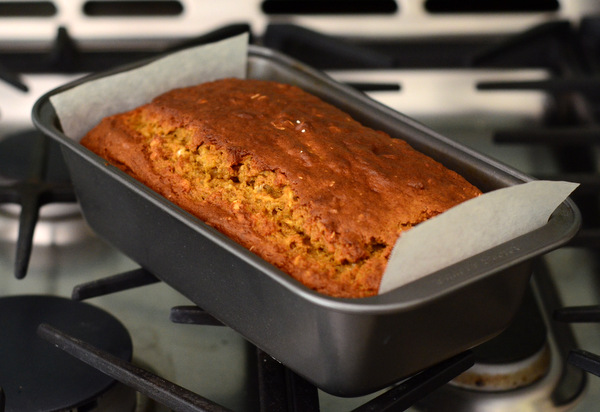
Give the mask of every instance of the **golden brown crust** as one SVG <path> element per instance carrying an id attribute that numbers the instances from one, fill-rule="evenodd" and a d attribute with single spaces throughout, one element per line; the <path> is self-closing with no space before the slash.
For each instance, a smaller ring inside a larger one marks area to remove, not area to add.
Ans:
<path id="1" fill-rule="evenodd" d="M 152 103 L 105 119 L 82 140 L 82 144 L 313 289 L 333 296 L 358 297 L 375 295 L 392 247 L 401 232 L 481 192 L 457 174 L 412 148 L 405 142 L 361 125 L 345 113 L 296 87 L 279 83 L 255 80 L 226 79 L 168 92 L 154 99 Z"/>

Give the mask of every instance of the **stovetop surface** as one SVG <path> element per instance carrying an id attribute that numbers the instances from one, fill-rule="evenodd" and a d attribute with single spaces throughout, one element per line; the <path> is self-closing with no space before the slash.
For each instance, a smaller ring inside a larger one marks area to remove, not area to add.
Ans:
<path id="1" fill-rule="evenodd" d="M 553 174 L 559 166 L 551 150 L 545 147 L 517 144 L 500 146 L 492 140 L 495 130 L 539 126 L 548 103 L 546 94 L 536 91 L 502 92 L 476 90 L 475 82 L 490 80 L 544 80 L 551 75 L 546 69 L 532 68 L 510 70 L 498 69 L 457 70 L 452 68 L 429 70 L 414 67 L 402 70 L 385 68 L 328 71 L 334 78 L 348 82 L 366 82 L 399 85 L 399 90 L 370 91 L 371 96 L 420 121 L 438 132 L 530 174 Z M 253 348 L 237 333 L 226 327 L 173 324 L 169 319 L 169 308 L 191 303 L 164 283 L 158 283 L 127 291 L 91 299 L 89 303 L 103 308 L 122 321 L 133 337 L 134 362 L 184 387 L 234 410 L 252 410 L 256 405 L 253 363 L 256 355 Z M 68 297 L 76 285 L 137 268 L 136 264 L 89 231 L 79 215 L 67 204 L 67 228 L 79 234 L 72 239 L 53 226 L 44 223 L 61 215 L 61 206 L 42 209 L 42 224 L 38 233 L 26 279 L 16 280 L 13 274 L 15 250 L 14 241 L 0 235 L 0 295 L 45 294 Z M 547 254 L 548 269 L 565 306 L 600 304 L 598 263 L 593 250 L 569 247 Z M 9 104 L 0 103 L 0 141 L 14 133 L 31 127 L 28 109 L 43 92 L 82 74 L 39 76 L 26 74 L 21 78 L 31 89 L 26 94 L 0 81 L 0 95 L 9 100 Z M 93 24 L 70 23 L 65 25 L 92 47 L 101 47 L 94 40 L 106 26 L 106 16 L 93 19 L 74 15 L 74 6 L 69 1 L 58 1 L 60 12 L 44 20 L 27 18 L 22 23 L 37 24 L 40 39 L 23 39 L 11 45 L 40 46 L 55 35 L 57 25 L 75 17 L 76 22 Z M 414 17 L 407 33 L 411 35 L 435 34 L 422 12 L 415 10 L 416 1 L 399 2 L 405 16 L 381 16 L 373 20 L 360 35 L 365 37 L 398 36 L 394 30 L 400 18 L 405 23 L 413 12 Z M 476 30 L 515 32 L 544 20 L 548 16 L 522 14 L 513 18 L 509 29 L 497 15 L 466 29 L 465 18 L 452 19 L 442 15 L 443 30 Z M 343 28 L 363 20 L 355 16 L 340 18 L 329 24 L 320 16 L 277 16 L 274 21 L 301 24 L 311 28 L 343 34 Z M 600 326 L 596 324 L 577 324 L 572 327 L 580 347 L 594 353 L 600 353 Z M 363 403 L 374 395 L 353 399 L 342 399 L 320 392 L 321 411 L 348 410 Z M 572 411 L 593 411 L 600 400 L 600 378 L 589 376 L 586 393 Z M 258 2 L 245 2 L 235 15 L 249 22 L 261 33 L 269 19 L 256 11 Z M 15 207 L 0 207 L 0 233 L 16 234 Z M 165 45 L 192 32 L 176 35 L 172 31 L 179 17 L 168 17 L 168 24 L 146 38 L 151 42 L 157 37 L 169 38 Z M 215 19 L 200 19 L 202 26 L 193 28 L 194 34 L 237 20 L 211 9 Z M 586 2 L 567 2 L 557 17 L 569 17 L 594 6 Z M 207 11 L 183 1 L 187 8 L 185 18 L 189 19 Z M 141 18 L 130 30 L 153 26 L 157 20 Z M 12 24 L 0 25 L 0 44 L 10 28 Z M 119 45 L 126 49 L 131 43 L 125 42 Z"/>

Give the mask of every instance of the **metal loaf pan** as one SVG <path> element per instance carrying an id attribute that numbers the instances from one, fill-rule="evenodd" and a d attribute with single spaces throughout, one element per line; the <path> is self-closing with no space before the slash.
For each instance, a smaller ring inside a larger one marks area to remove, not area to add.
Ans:
<path id="1" fill-rule="evenodd" d="M 40 130 L 60 143 L 85 217 L 92 229 L 152 273 L 263 350 L 326 392 L 341 396 L 356 396 L 373 392 L 492 338 L 507 327 L 520 304 L 531 275 L 531 259 L 563 244 L 577 232 L 580 224 L 580 213 L 570 200 L 564 201 L 544 227 L 388 293 L 364 299 L 338 299 L 314 292 L 117 169 L 63 134 L 49 98 L 53 94 L 113 71 L 74 82 L 52 91 L 40 98 L 33 108 L 33 121 Z M 269 49 L 249 46 L 248 77 L 266 79 L 295 84 L 346 111 L 362 123 L 408 141 L 414 147 L 460 173 L 484 191 L 521 183 L 531 178 L 437 134 L 411 119 L 390 109 L 304 65 Z"/>

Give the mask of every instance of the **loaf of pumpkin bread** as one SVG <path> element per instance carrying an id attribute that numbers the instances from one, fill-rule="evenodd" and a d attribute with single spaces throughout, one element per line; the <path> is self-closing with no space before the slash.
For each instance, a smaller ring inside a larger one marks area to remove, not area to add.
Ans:
<path id="1" fill-rule="evenodd" d="M 82 144 L 149 187 L 290 275 L 309 288 L 336 297 L 364 297 L 376 294 L 392 248 L 400 234 L 421 222 L 481 193 L 461 176 L 412 148 L 405 142 L 360 124 L 344 112 L 295 86 L 262 80 L 224 79 L 166 92 L 149 103 L 128 112 L 107 117 L 84 137 Z"/>

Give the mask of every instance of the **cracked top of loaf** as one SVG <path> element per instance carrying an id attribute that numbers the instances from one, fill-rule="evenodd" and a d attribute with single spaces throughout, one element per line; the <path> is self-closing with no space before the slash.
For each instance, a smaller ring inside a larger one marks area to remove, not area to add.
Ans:
<path id="1" fill-rule="evenodd" d="M 392 247 L 401 232 L 466 200 L 479 195 L 480 191 L 459 175 L 400 140 L 362 125 L 341 110 L 294 86 L 262 80 L 223 79 L 190 87 L 172 90 L 131 111 L 106 118 L 81 141 L 84 145 L 183 208 L 232 238 L 312 289 L 337 297 L 361 297 L 375 295 Z"/>

